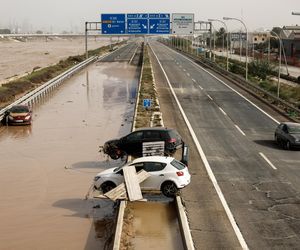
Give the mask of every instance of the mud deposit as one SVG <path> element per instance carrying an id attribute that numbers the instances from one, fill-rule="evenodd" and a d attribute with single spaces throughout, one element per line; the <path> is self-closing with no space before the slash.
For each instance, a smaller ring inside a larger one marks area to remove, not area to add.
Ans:
<path id="1" fill-rule="evenodd" d="M 98 146 L 103 144 L 106 140 L 120 136 L 130 131 L 134 109 L 134 102 L 137 85 L 136 68 L 122 63 L 98 63 L 91 66 L 69 80 L 39 103 L 33 107 L 34 118 L 32 126 L 0 127 L 0 223 L 0 249 L 103 249 L 110 239 L 110 232 L 112 220 L 114 214 L 113 203 L 94 199 L 84 200 L 85 196 L 94 176 L 102 170 L 117 164 L 107 160 L 98 153 Z"/>
<path id="2" fill-rule="evenodd" d="M 30 72 L 36 67 L 45 67 L 59 62 L 59 60 L 67 58 L 69 56 L 80 55 L 84 53 L 85 44 L 84 37 L 80 38 L 64 38 L 54 37 L 47 40 L 44 38 L 29 38 L 26 40 L 20 41 L 12 39 L 10 40 L 0 40 L 0 85 L 3 83 L 16 76 L 20 76 Z M 110 42 L 108 38 L 89 38 L 88 43 L 88 49 L 95 49 L 108 44 Z"/>
<path id="3" fill-rule="evenodd" d="M 184 250 L 183 246 L 176 212 L 175 204 L 172 202 L 135 202 L 133 203 L 128 203 L 128 210 L 131 215 L 132 221 L 132 237 L 129 245 L 134 249 L 141 249 L 146 250 L 150 249 L 179 250 Z"/>

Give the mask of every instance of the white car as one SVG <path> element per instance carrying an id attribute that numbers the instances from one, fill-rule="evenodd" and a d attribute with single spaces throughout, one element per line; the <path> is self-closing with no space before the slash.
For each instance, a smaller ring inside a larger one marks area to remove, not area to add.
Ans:
<path id="1" fill-rule="evenodd" d="M 124 182 L 123 171 L 123 167 L 128 166 L 135 166 L 137 172 L 143 169 L 152 175 L 140 184 L 142 190 L 161 190 L 164 195 L 168 197 L 174 197 L 178 191 L 178 190 L 186 186 L 190 183 L 191 176 L 188 170 L 187 166 L 172 157 L 158 156 L 150 156 L 148 157 L 142 157 L 130 162 L 123 166 L 115 168 L 112 168 L 105 170 L 94 177 L 94 188 L 105 193 L 109 191 Z"/>

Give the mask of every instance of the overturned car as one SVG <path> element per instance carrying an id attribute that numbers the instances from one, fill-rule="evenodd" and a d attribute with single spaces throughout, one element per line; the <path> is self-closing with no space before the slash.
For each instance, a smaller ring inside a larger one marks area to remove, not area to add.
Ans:
<path id="1" fill-rule="evenodd" d="M 160 141 L 164 142 L 164 155 L 173 155 L 177 149 L 182 147 L 183 142 L 181 137 L 175 129 L 165 128 L 143 128 L 135 131 L 119 139 L 110 140 L 105 143 L 103 147 L 103 152 L 108 155 L 115 160 L 126 155 L 131 155 L 135 157 L 139 157 L 143 156 L 143 143 L 150 142 L 160 142 Z"/>

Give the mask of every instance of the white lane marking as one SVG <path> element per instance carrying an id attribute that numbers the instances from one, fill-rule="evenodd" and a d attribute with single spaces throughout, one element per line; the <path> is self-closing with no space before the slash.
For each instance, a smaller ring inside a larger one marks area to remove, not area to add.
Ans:
<path id="1" fill-rule="evenodd" d="M 241 129 L 238 125 L 234 124 L 236 125 L 234 125 L 242 135 L 246 136 L 246 135 Z"/>
<path id="2" fill-rule="evenodd" d="M 190 123 L 174 91 L 167 75 L 158 58 L 156 54 L 152 48 L 152 46 L 150 46 L 150 47 L 158 62 L 165 76 L 173 96 L 185 121 L 190 132 L 199 154 L 202 159 L 210 179 L 216 191 L 224 209 L 236 235 L 242 248 L 243 249 L 247 250 L 249 249 L 241 232 L 238 226 L 228 205 L 226 200 L 216 179 L 211 168 L 202 148 Z"/>
<path id="3" fill-rule="evenodd" d="M 187 70 L 183 69 L 184 72 L 187 72 L 185 71 Z"/>
<path id="4" fill-rule="evenodd" d="M 187 72 L 187 76 L 190 76 L 189 72 L 188 74 Z"/>
<path id="5" fill-rule="evenodd" d="M 213 100 L 213 98 L 209 95 L 207 93 L 207 97 L 211 100 Z"/>
<path id="6" fill-rule="evenodd" d="M 200 84 L 199 86 L 202 91 L 203 89 L 203 88 Z"/>
<path id="7" fill-rule="evenodd" d="M 220 107 L 219 106 L 220 111 L 226 116 L 227 116 L 227 113 Z"/>
<path id="8" fill-rule="evenodd" d="M 139 46 L 137 46 L 129 62 L 129 64 L 131 64 L 134 57 L 137 51 L 138 47 Z"/>
<path id="9" fill-rule="evenodd" d="M 265 155 L 261 152 L 259 153 L 262 158 L 275 170 L 277 170 L 277 169 Z"/>
<path id="10" fill-rule="evenodd" d="M 196 83 L 196 80 L 194 79 L 191 80 Z"/>
<path id="11" fill-rule="evenodd" d="M 220 79 L 202 67 L 187 57 L 181 54 L 176 51 L 174 51 L 168 47 L 166 45 L 165 47 L 167 48 L 175 53 L 176 53 L 192 63 L 194 65 L 197 67 L 201 68 L 204 71 L 223 84 L 247 101 L 256 108 L 260 111 L 267 116 L 276 123 L 279 124 L 280 124 L 280 122 L 274 118 L 269 114 L 263 110 L 247 98 L 237 91 Z"/>

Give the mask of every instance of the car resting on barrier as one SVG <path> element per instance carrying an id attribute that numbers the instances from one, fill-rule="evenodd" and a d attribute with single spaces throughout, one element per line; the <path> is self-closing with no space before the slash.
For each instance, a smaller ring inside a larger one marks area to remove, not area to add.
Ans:
<path id="1" fill-rule="evenodd" d="M 144 191 L 161 191 L 165 196 L 169 197 L 173 197 L 177 194 L 178 190 L 187 186 L 190 182 L 191 176 L 186 165 L 177 160 L 172 157 L 160 156 L 152 156 L 148 157 L 142 157 L 135 160 L 126 164 L 126 165 L 114 168 L 110 168 L 101 172 L 94 177 L 94 188 L 101 191 L 105 194 L 118 186 L 124 182 L 124 174 L 123 169 L 129 166 L 134 167 L 136 172 L 143 170 L 150 174 L 149 177 L 139 184 L 143 192 Z"/>
<path id="2" fill-rule="evenodd" d="M 177 149 L 181 148 L 183 144 L 182 138 L 181 137 L 176 130 L 167 128 L 141 128 L 119 139 L 110 140 L 105 143 L 103 147 L 100 147 L 100 151 L 103 151 L 103 153 L 108 155 L 115 160 L 125 156 L 126 155 L 131 155 L 135 157 L 139 157 L 149 155 L 173 155 Z M 163 151 L 161 152 L 162 145 L 160 143 L 164 143 Z M 148 143 L 154 143 L 151 148 Z"/>

